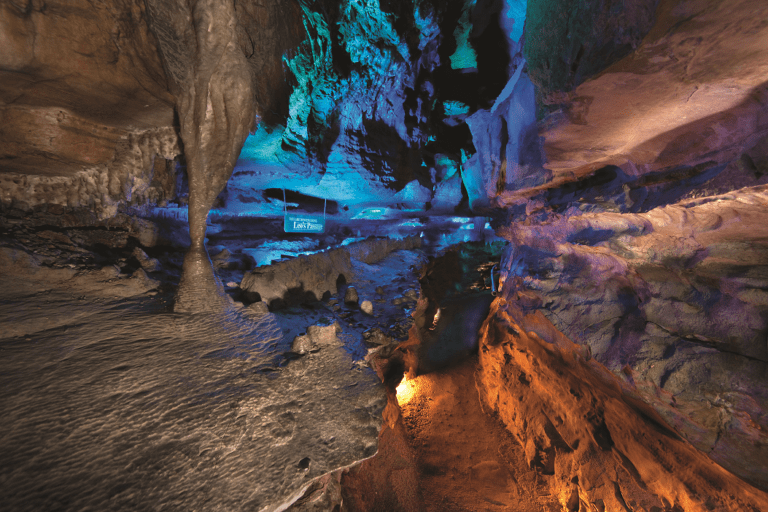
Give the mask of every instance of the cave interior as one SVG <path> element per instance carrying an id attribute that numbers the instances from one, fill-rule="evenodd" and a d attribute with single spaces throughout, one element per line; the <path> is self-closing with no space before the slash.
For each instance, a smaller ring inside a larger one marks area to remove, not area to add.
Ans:
<path id="1" fill-rule="evenodd" d="M 14 511 L 113 510 L 660 512 L 768 510 L 768 3 L 762 0 L 116 0 L 0 0 L 0 454 L 0 508 Z"/>

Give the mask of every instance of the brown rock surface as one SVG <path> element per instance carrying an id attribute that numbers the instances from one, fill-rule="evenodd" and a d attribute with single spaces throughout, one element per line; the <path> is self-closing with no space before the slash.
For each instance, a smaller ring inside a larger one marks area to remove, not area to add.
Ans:
<path id="1" fill-rule="evenodd" d="M 169 200 L 174 190 L 148 191 L 154 177 L 167 172 L 155 160 L 172 160 L 180 154 L 177 137 L 173 128 L 173 98 L 168 91 L 155 40 L 147 27 L 144 1 L 118 1 L 95 4 L 83 1 L 45 2 L 28 0 L 24 2 L 1 2 L 0 7 L 0 139 L 0 199 L 4 204 L 28 208 L 40 203 L 91 207 L 103 217 L 115 215 L 118 203 Z"/>
<path id="2" fill-rule="evenodd" d="M 547 162 L 544 166 L 553 172 L 553 182 L 543 187 L 550 188 L 557 183 L 577 180 L 606 165 L 616 165 L 629 176 L 635 177 L 681 165 L 692 167 L 707 162 L 725 164 L 734 160 L 768 134 L 768 91 L 765 78 L 768 74 L 768 26 L 765 22 L 768 6 L 763 2 L 752 0 L 722 2 L 661 0 L 654 26 L 635 51 L 566 94 L 562 109 L 548 117 L 541 126 Z M 530 190 L 522 193 L 506 192 L 501 197 L 501 204 L 512 204 L 519 195 L 530 195 Z"/>
<path id="3" fill-rule="evenodd" d="M 349 470 L 341 479 L 344 504 L 350 511 L 481 511 L 485 512 L 515 510 L 522 512 L 552 512 L 560 510 L 556 496 L 551 495 L 546 480 L 525 464 L 523 449 L 497 419 L 485 414 L 475 386 L 477 359 L 473 357 L 448 371 L 422 375 L 414 379 L 403 381 L 389 397 L 390 402 L 384 415 L 388 422 L 383 428 L 379 440 L 379 451 L 376 456 Z"/>
<path id="4" fill-rule="evenodd" d="M 498 299 L 484 328 L 480 351 L 480 369 L 478 383 L 482 399 L 499 417 L 523 448 L 528 465 L 539 473 L 564 510 L 675 510 L 698 511 L 762 510 L 768 507 L 768 495 L 752 487 L 719 466 L 674 433 L 630 391 L 581 347 L 572 343 L 539 313 L 525 313 L 520 302 Z"/>
<path id="5" fill-rule="evenodd" d="M 645 214 L 600 213 L 557 219 L 542 225 L 514 225 L 505 235 L 513 242 L 506 259 L 508 272 L 503 292 L 507 298 L 523 292 L 531 309 L 539 309 L 563 334 L 589 351 L 592 357 L 621 377 L 681 435 L 727 469 L 762 488 L 768 488 L 764 470 L 768 423 L 768 396 L 763 385 L 768 364 L 768 294 L 768 248 L 763 227 L 768 224 L 768 189 L 764 186 L 657 208 Z"/>

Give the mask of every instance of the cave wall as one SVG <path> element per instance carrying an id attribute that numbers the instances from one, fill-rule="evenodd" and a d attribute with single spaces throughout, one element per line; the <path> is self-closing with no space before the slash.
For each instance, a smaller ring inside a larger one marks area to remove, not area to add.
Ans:
<path id="1" fill-rule="evenodd" d="M 169 92 L 154 37 L 147 27 L 144 1 L 104 2 L 96 6 L 86 1 L 44 2 L 31 0 L 24 2 L 3 1 L 0 5 L 0 168 L 0 196 L 3 206 L 27 209 L 44 204 L 95 209 L 102 218 L 114 215 L 120 205 L 148 201 L 162 202 L 173 197 L 174 190 L 160 184 L 176 168 L 163 162 L 174 160 L 181 152 L 173 125 L 173 98 Z"/>
<path id="2" fill-rule="evenodd" d="M 2 182 L 3 204 L 26 208 L 41 204 L 97 208 L 105 218 L 129 204 L 161 204 L 174 198 L 174 191 L 142 192 L 160 167 L 153 164 L 155 155 L 181 165 L 166 166 L 172 174 L 199 167 L 195 150 L 219 154 L 210 165 L 228 169 L 238 156 L 230 209 L 247 208 L 235 198 L 251 199 L 253 189 L 284 187 L 349 203 L 378 201 L 448 211 L 460 206 L 486 206 L 499 189 L 515 184 L 521 124 L 526 145 L 533 147 L 530 127 L 531 87 L 522 92 L 521 100 L 513 99 L 526 81 L 521 52 L 526 2 L 387 2 L 352 0 L 339 4 L 317 1 L 234 4 L 205 2 L 188 6 L 149 1 L 109 2 L 94 10 L 86 3 L 5 2 L 1 36 L 6 43 L 0 68 L 3 75 Z M 228 115 L 215 121 L 221 136 L 207 146 L 191 126 L 206 124 L 206 86 L 226 93 L 211 103 L 216 112 L 229 103 Z M 201 175 L 212 191 L 202 202 L 210 206 L 232 171 Z M 220 51 L 226 51 L 230 68 L 209 69 Z M 201 24 L 210 22 L 217 41 L 196 34 Z M 501 130 L 510 132 L 504 148 L 492 147 Z M 480 126 L 488 115 L 496 116 L 495 127 L 488 132 Z M 501 162 L 509 160 L 510 173 L 501 170 Z M 235 121 L 233 112 L 241 112 L 243 119 Z"/>
<path id="3" fill-rule="evenodd" d="M 225 185 L 231 188 L 227 209 L 245 211 L 254 189 L 284 187 L 346 203 L 378 201 L 449 213 L 458 207 L 500 207 L 508 217 L 499 233 L 511 242 L 503 262 L 504 299 L 543 320 L 528 330 L 548 339 L 536 326 L 549 325 L 573 342 L 584 358 L 603 366 L 626 392 L 698 450 L 753 485 L 765 489 L 767 402 L 763 387 L 768 357 L 765 190 L 768 179 L 768 7 L 759 1 L 544 2 L 452 1 L 443 3 L 358 0 L 248 3 L 219 0 L 180 1 L 44 2 L 0 2 L 0 198 L 3 206 L 27 211 L 41 205 L 88 208 L 104 219 L 131 205 L 161 204 L 173 197 L 182 152 L 189 177 L 192 244 L 201 248 L 208 210 Z M 487 402 L 502 411 L 491 393 Z M 64 209 L 50 207 L 51 219 Z"/>
<path id="4" fill-rule="evenodd" d="M 613 36 L 613 47 L 599 51 L 589 42 L 574 44 L 570 38 L 582 22 L 577 4 L 559 4 L 551 16 L 527 25 L 526 50 L 531 78 L 542 101 L 538 125 L 550 180 L 537 186 L 500 192 L 496 203 L 507 207 L 507 223 L 498 233 L 510 241 L 504 258 L 503 297 L 527 317 L 539 316 L 524 329 L 551 344 L 555 332 L 574 343 L 585 359 L 606 369 L 631 398 L 651 406 L 660 423 L 668 426 L 700 452 L 761 490 L 768 488 L 765 478 L 767 399 L 763 387 L 768 360 L 768 329 L 765 213 L 768 98 L 764 79 L 768 52 L 768 25 L 763 21 L 766 7 L 760 2 L 678 2 L 661 0 L 644 35 L 622 31 L 628 11 L 618 15 L 616 26 L 587 42 Z M 555 418 L 547 415 L 555 429 L 543 437 L 556 441 L 563 432 Z M 512 371 L 515 364 L 499 355 L 498 372 Z M 543 60 L 541 41 L 549 41 L 552 52 Z M 532 10 L 551 6 L 529 3 L 528 20 L 532 20 Z M 633 50 L 621 57 L 623 39 Z M 517 433 L 522 426 L 509 419 L 510 430 Z M 485 390 L 497 389 L 500 384 L 489 379 Z M 601 27 L 600 8 L 611 4 L 599 4 L 596 26 Z M 647 21 L 647 10 L 634 12 Z"/>
<path id="5" fill-rule="evenodd" d="M 317 2 L 303 2 L 306 39 L 295 53 L 284 58 L 294 84 L 288 116 L 282 123 L 263 123 L 255 134 L 247 139 L 230 186 L 235 193 L 248 199 L 248 189 L 283 187 L 347 203 L 405 204 L 410 208 L 450 211 L 461 205 L 472 208 L 486 207 L 499 188 L 513 185 L 520 174 L 531 175 L 541 168 L 537 136 L 532 135 L 533 86 L 527 81 L 521 51 L 526 2 L 384 2 L 351 0 L 332 6 Z M 233 201 L 229 209 L 247 212 L 249 203 Z M 503 149 L 493 139 L 503 131 L 508 133 Z M 501 172 L 501 162 L 509 160 L 510 173 Z M 493 116 L 495 125 L 486 131 L 485 122 Z M 522 142 L 528 150 L 517 151 Z"/>

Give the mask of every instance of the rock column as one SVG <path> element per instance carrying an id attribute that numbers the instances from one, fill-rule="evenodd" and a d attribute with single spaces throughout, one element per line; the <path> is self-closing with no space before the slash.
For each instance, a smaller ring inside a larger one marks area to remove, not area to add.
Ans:
<path id="1" fill-rule="evenodd" d="M 247 60 L 237 40 L 237 21 L 234 3 L 230 0 L 163 1 L 147 0 L 152 26 L 157 37 L 169 79 L 169 86 L 175 97 L 181 138 L 184 145 L 190 190 L 189 215 L 191 251 L 203 250 L 207 215 L 217 196 L 227 183 L 249 130 L 253 127 L 255 116 L 254 86 Z"/>

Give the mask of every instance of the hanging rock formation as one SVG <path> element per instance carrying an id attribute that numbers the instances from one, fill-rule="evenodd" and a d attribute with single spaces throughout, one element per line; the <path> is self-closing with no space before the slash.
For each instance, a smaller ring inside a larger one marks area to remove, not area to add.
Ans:
<path id="1" fill-rule="evenodd" d="M 195 296 L 209 297 L 214 292 L 208 279 L 200 279 L 209 273 L 200 268 L 208 258 L 204 246 L 207 215 L 215 200 L 228 181 L 246 137 L 258 121 L 261 112 L 273 106 L 269 99 L 281 87 L 282 75 L 275 68 L 285 47 L 280 44 L 297 35 L 298 11 L 295 2 L 275 2 L 264 5 L 236 5 L 228 0 L 202 0 L 195 2 L 163 2 L 151 0 L 147 2 L 150 25 L 157 37 L 171 91 L 175 97 L 181 139 L 184 145 L 190 194 L 188 216 L 191 244 L 180 286 L 177 310 L 194 310 L 203 305 Z"/>

